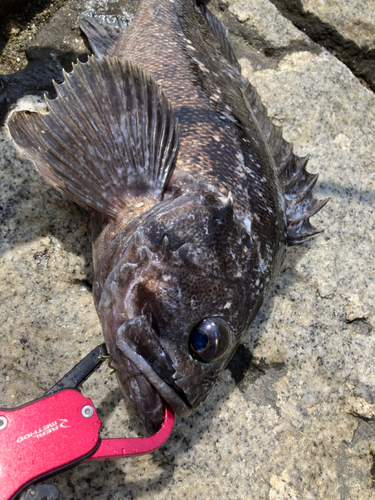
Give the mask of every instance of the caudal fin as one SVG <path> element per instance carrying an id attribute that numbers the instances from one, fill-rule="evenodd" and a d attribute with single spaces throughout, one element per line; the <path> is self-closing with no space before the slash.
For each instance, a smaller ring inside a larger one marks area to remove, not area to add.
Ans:
<path id="1" fill-rule="evenodd" d="M 178 138 L 177 121 L 171 104 L 153 78 L 131 62 L 107 57 L 100 58 L 90 57 L 86 64 L 77 63 L 71 73 L 64 74 L 65 80 L 61 85 L 56 85 L 57 96 L 55 100 L 47 100 L 48 113 L 13 112 L 8 121 L 10 133 L 15 142 L 30 158 L 43 178 L 74 201 L 89 211 L 93 209 L 114 218 L 127 204 L 127 197 L 150 196 L 156 200 L 161 199 L 163 191 L 173 171 L 178 149 Z"/>

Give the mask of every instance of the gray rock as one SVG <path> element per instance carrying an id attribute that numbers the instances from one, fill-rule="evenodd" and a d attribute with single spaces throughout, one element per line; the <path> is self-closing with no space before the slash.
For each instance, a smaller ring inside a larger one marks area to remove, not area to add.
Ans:
<path id="1" fill-rule="evenodd" d="M 313 0 L 270 0 L 280 11 L 283 15 L 315 42 L 324 47 L 351 69 L 354 74 L 365 82 L 374 92 L 375 88 L 375 62 L 373 25 L 374 27 L 374 10 L 368 2 L 349 2 L 345 0 L 336 0 L 329 2 L 320 2 Z M 218 0 L 219 4 L 224 0 Z"/>
<path id="2" fill-rule="evenodd" d="M 235 16 L 240 23 L 245 23 L 248 29 L 258 33 L 260 38 L 268 42 L 270 46 L 277 48 L 288 46 L 291 42 L 306 40 L 306 36 L 283 17 L 275 6 L 267 0 L 261 0 L 257 2 L 249 2 L 246 0 L 223 0 L 221 5 L 226 6 L 231 14 Z M 274 27 L 270 30 L 270 26 Z"/>
<path id="3" fill-rule="evenodd" d="M 328 3 L 315 0 L 301 0 L 302 5 L 305 12 L 316 15 L 322 22 L 327 23 L 335 27 L 340 34 L 345 38 L 354 41 L 358 46 L 373 49 L 375 48 L 375 4 L 373 1 L 363 0 L 352 1 L 346 0 L 335 0 Z"/>
<path id="4" fill-rule="evenodd" d="M 2 52 L 9 57 L 0 56 L 0 125 L 2 125 L 6 114 L 10 106 L 14 105 L 23 96 L 33 93 L 41 96 L 45 93 L 52 98 L 57 96 L 51 80 L 62 83 L 62 70 L 71 71 L 73 62 L 80 61 L 85 62 L 90 52 L 87 41 L 82 35 L 78 23 L 79 14 L 86 10 L 94 10 L 100 13 L 112 15 L 121 15 L 130 20 L 140 0 L 107 1 L 93 0 L 88 1 L 80 0 L 57 0 L 41 13 L 37 13 L 39 9 L 37 2 L 33 13 L 33 4 L 28 6 L 28 12 L 23 19 L 20 13 L 18 21 L 11 19 L 5 23 L 3 35 L 9 31 L 9 40 L 5 43 L 0 34 L 0 46 L 5 45 Z M 23 31 L 17 24 L 23 25 Z"/>
<path id="5" fill-rule="evenodd" d="M 181 499 L 290 499 L 375 500 L 373 465 L 375 434 L 375 329 L 374 194 L 375 182 L 374 95 L 338 59 L 297 31 L 270 3 L 228 1 L 212 3 L 212 7 L 231 29 L 244 74 L 257 88 L 275 123 L 283 125 L 285 138 L 294 142 L 297 155 L 310 154 L 309 171 L 321 173 L 315 192 L 318 198 L 332 197 L 330 203 L 314 219 L 314 224 L 326 231 L 302 246 L 290 249 L 276 288 L 262 309 L 230 367 L 226 370 L 206 404 L 189 418 L 177 419 L 171 439 L 153 455 L 107 463 L 83 464 L 50 480 L 59 487 L 62 499 Z M 2 241 L 0 261 L 1 377 L 2 406 L 13 407 L 43 394 L 45 390 L 103 338 L 90 293 L 92 271 L 85 213 L 45 184 L 30 164 L 14 147 L 4 127 L 0 138 Z M 92 398 L 103 419 L 103 436 L 135 436 L 141 429 L 126 408 L 107 365 L 83 386 L 83 393 Z M 254 46 L 245 41 L 248 34 Z M 266 12 L 267 24 L 261 17 Z"/>

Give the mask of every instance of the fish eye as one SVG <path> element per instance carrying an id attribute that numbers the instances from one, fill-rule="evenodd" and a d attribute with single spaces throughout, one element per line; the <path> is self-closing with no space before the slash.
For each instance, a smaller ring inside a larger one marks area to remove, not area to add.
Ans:
<path id="1" fill-rule="evenodd" d="M 211 362 L 216 361 L 222 357 L 222 355 L 226 353 L 231 343 L 232 337 L 229 326 L 224 320 L 218 317 L 211 317 L 202 320 L 192 330 L 189 337 L 189 348 L 191 353 L 198 361 L 207 362 Z"/>

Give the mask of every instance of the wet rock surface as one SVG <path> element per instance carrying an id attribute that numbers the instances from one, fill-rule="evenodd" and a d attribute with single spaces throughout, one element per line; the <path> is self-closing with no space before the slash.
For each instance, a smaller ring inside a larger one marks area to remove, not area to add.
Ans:
<path id="1" fill-rule="evenodd" d="M 375 339 L 374 184 L 375 180 L 374 95 L 345 60 L 310 35 L 309 16 L 305 18 L 307 29 L 301 30 L 291 13 L 296 4 L 358 46 L 372 48 L 374 40 L 368 37 L 369 17 L 360 2 L 351 5 L 344 29 L 340 16 L 321 11 L 321 2 L 289 2 L 288 10 L 281 1 L 214 0 L 208 5 L 229 28 L 245 75 L 255 85 L 275 122 L 283 125 L 285 138 L 294 142 L 297 155 L 310 154 L 309 171 L 321 174 L 315 192 L 318 198 L 332 197 L 330 203 L 314 219 L 314 224 L 326 231 L 300 247 L 291 248 L 274 292 L 265 303 L 248 335 L 204 407 L 188 418 L 177 419 L 171 439 L 153 455 L 110 463 L 83 464 L 50 480 L 59 487 L 62 499 L 218 499 L 308 499 L 375 500 Z M 15 149 L 4 126 L 0 138 L 0 223 L 1 407 L 13 407 L 40 396 L 87 352 L 103 340 L 91 296 L 92 268 L 86 213 L 48 186 L 35 172 L 33 166 Z M 79 12 L 92 8 L 111 13 L 135 12 L 135 3 L 81 1 L 63 2 L 49 20 L 34 28 L 28 54 L 36 53 L 34 69 L 14 74 L 11 63 L 0 79 L 4 115 L 15 100 L 27 93 L 38 97 L 24 101 L 29 106 L 37 105 L 43 89 L 52 92 L 50 77 L 61 78 L 60 71 L 78 56 L 84 60 L 89 51 L 76 23 Z M 103 421 L 103 436 L 135 436 L 142 430 L 122 401 L 110 368 L 105 364 L 83 387 L 83 393 L 93 399 Z M 5 45 L 2 50 L 21 58 L 23 46 Z M 23 74 L 27 83 L 18 95 L 8 94 L 11 81 L 22 87 Z M 334 3 L 341 9 L 349 8 L 344 1 Z"/>
<path id="2" fill-rule="evenodd" d="M 118 2 L 106 2 L 75 0 L 69 2 L 62 0 L 56 0 L 52 2 L 39 2 L 31 3 L 24 15 L 11 16 L 4 20 L 2 27 L 3 32 L 0 38 L 0 44 L 3 53 L 0 57 L 0 124 L 4 123 L 5 116 L 10 107 L 22 97 L 29 94 L 42 96 L 46 94 L 50 99 L 56 96 L 52 80 L 60 84 L 63 80 L 62 71 L 71 71 L 73 62 L 80 61 L 85 62 L 90 52 L 86 38 L 82 34 L 78 24 L 78 18 L 81 13 L 87 10 L 93 10 L 97 12 L 114 15 L 120 15 L 130 18 L 134 13 L 139 2 L 122 2 L 121 7 Z"/>

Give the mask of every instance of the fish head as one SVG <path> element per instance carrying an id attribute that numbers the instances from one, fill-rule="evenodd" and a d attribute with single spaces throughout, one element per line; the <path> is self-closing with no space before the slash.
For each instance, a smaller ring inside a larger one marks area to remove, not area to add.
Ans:
<path id="1" fill-rule="evenodd" d="M 157 214 L 136 230 L 120 260 L 107 278 L 98 307 L 109 352 L 118 370 L 117 375 L 122 391 L 149 431 L 154 431 L 161 425 L 163 404 L 169 404 L 178 415 L 186 416 L 204 402 L 213 388 L 216 380 L 231 358 L 248 323 L 249 311 L 247 277 L 252 264 L 252 248 L 251 237 L 234 213 L 232 198 L 215 193 L 202 196 L 183 196 L 167 203 Z"/>

